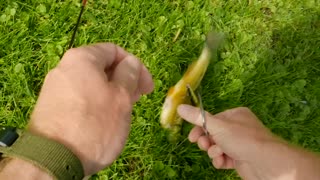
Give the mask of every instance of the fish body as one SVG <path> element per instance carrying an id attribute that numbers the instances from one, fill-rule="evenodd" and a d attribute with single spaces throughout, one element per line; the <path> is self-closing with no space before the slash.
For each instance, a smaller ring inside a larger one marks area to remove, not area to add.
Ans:
<path id="1" fill-rule="evenodd" d="M 214 33 L 212 33 L 207 36 L 207 40 L 199 58 L 191 63 L 187 70 L 182 77 L 174 86 L 170 87 L 166 97 L 163 104 L 162 111 L 160 117 L 160 123 L 163 128 L 169 130 L 172 137 L 175 137 L 180 131 L 183 120 L 179 116 L 177 113 L 177 109 L 180 104 L 191 104 L 190 97 L 187 86 L 192 90 L 196 90 L 199 86 L 206 72 L 209 65 L 214 52 L 217 48 L 219 43 L 217 40 L 221 40 L 221 36 Z"/>

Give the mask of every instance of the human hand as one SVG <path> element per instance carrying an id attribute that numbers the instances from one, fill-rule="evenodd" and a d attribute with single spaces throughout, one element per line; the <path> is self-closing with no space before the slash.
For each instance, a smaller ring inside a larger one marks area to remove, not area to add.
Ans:
<path id="1" fill-rule="evenodd" d="M 189 140 L 198 144 L 199 148 L 207 152 L 212 161 L 213 165 L 218 169 L 236 169 L 239 175 L 244 179 L 313 179 L 316 177 L 320 178 L 317 168 L 320 168 L 320 160 L 319 156 L 288 144 L 283 140 L 271 133 L 248 108 L 237 108 L 225 111 L 215 115 L 212 115 L 206 112 L 207 124 L 207 129 L 210 135 L 206 136 L 202 128 L 202 118 L 200 114 L 200 109 L 187 105 L 182 105 L 178 107 L 178 112 L 181 117 L 192 124 L 196 125 L 189 134 Z"/>
<path id="2" fill-rule="evenodd" d="M 124 146 L 129 133 L 131 120 L 131 115 L 133 104 L 139 99 L 140 95 L 150 93 L 154 87 L 151 75 L 143 64 L 135 57 L 116 45 L 109 43 L 100 43 L 98 44 L 76 48 L 67 51 L 60 62 L 57 67 L 50 71 L 46 77 L 28 127 L 30 131 L 59 142 L 65 145 L 76 154 L 83 164 L 86 176 L 97 172 L 112 163 L 120 153 Z"/>

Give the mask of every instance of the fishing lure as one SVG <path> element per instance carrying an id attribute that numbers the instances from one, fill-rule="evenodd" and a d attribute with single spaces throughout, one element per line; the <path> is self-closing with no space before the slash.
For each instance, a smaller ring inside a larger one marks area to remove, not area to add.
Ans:
<path id="1" fill-rule="evenodd" d="M 169 131 L 169 140 L 174 140 L 178 137 L 183 121 L 177 113 L 177 109 L 180 104 L 190 104 L 193 102 L 194 105 L 199 106 L 199 100 L 194 92 L 199 86 L 205 74 L 212 57 L 214 56 L 218 48 L 221 43 L 223 35 L 215 32 L 212 32 L 207 35 L 204 45 L 203 49 L 199 58 L 191 63 L 187 70 L 184 74 L 182 78 L 173 86 L 169 88 L 166 98 L 165 98 L 160 117 L 160 123 L 163 128 Z"/>

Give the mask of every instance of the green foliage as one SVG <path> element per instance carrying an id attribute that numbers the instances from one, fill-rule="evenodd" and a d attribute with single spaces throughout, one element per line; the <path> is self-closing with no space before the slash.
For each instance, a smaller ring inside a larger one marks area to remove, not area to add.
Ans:
<path id="1" fill-rule="evenodd" d="M 219 52 L 219 62 L 210 65 L 202 84 L 204 108 L 214 114 L 233 107 L 242 106 L 249 106 L 271 130 L 291 142 L 316 151 L 320 152 L 320 115 L 319 111 L 320 85 L 320 7 L 316 1 L 308 0 L 303 1 L 283 0 L 260 1 L 254 0 L 245 1 L 201 0 L 186 1 L 178 0 L 147 0 L 125 1 L 119 0 L 89 1 L 75 42 L 76 46 L 106 41 L 118 44 L 139 57 L 151 71 L 155 82 L 155 90 L 151 95 L 143 96 L 134 108 L 132 128 L 126 147 L 120 157 L 113 165 L 98 173 L 93 179 L 239 179 L 234 171 L 215 170 L 206 154 L 187 141 L 187 134 L 191 126 L 187 124 L 183 132 L 183 139 L 176 144 L 168 143 L 165 134 L 159 124 L 159 116 L 162 104 L 168 88 L 177 82 L 191 61 L 199 56 L 206 33 L 213 28 L 226 34 L 226 42 Z M 65 1 L 59 0 L 6 0 L 0 2 L 0 123 L 22 127 L 26 125 L 46 73 L 56 65 L 66 48 L 80 9 L 80 2 L 76 0 Z M 174 38 L 179 31 L 181 32 L 175 42 Z"/>

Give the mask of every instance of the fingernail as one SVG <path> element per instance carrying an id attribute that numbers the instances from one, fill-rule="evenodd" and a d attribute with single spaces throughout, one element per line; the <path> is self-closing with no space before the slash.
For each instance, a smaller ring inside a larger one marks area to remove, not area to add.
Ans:
<path id="1" fill-rule="evenodd" d="M 131 55 L 127 57 L 128 64 L 133 68 L 135 69 L 133 70 L 139 69 L 140 64 L 139 61 L 135 56 Z"/>
<path id="2" fill-rule="evenodd" d="M 143 90 L 144 92 L 148 94 L 149 93 L 151 93 L 154 89 L 154 84 L 152 76 L 148 69 L 143 65 L 142 67 L 142 71 L 146 72 L 145 73 L 144 76 L 145 74 L 145 83 L 146 81 L 145 85 L 146 84 Z"/>

